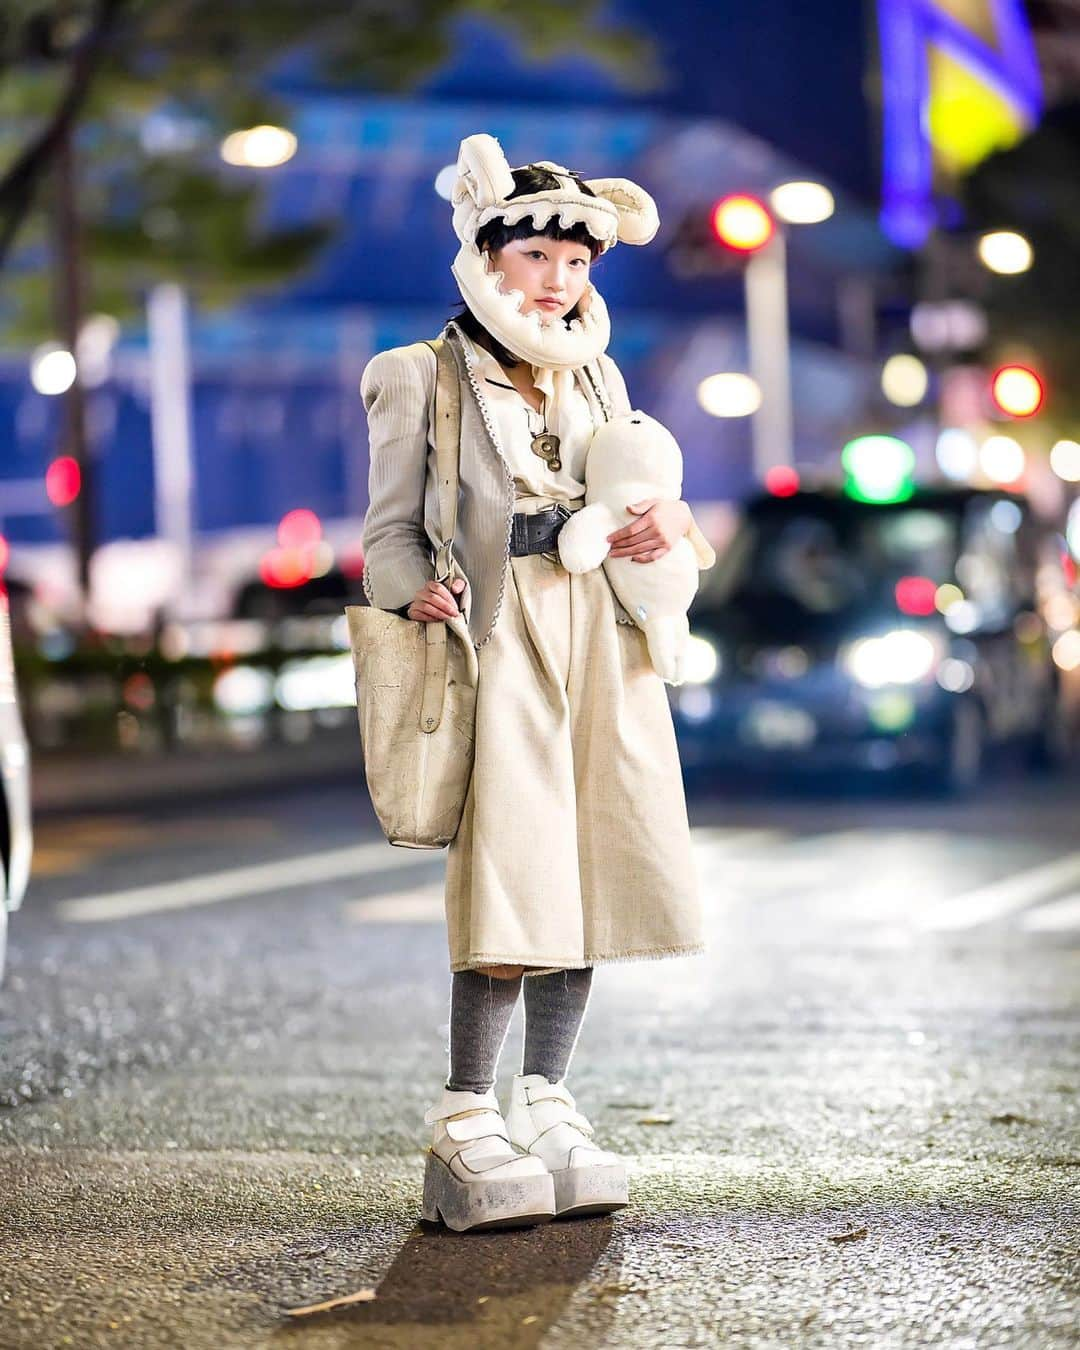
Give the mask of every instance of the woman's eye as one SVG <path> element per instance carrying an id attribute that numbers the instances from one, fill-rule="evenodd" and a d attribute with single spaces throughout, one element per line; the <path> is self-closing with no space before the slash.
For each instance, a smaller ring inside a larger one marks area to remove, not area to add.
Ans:
<path id="1" fill-rule="evenodd" d="M 544 257 L 543 251 L 536 249 L 527 252 L 526 256 L 535 257 Z M 584 259 L 579 258 L 571 260 L 584 267 L 588 267 L 588 261 Z"/>

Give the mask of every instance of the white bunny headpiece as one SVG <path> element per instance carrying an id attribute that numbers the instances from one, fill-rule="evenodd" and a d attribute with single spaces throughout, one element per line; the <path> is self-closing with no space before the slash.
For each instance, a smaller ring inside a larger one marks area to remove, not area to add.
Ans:
<path id="1" fill-rule="evenodd" d="M 559 180 L 558 187 L 509 199 L 515 187 L 512 171 L 496 138 L 480 132 L 461 141 L 457 164 L 458 176 L 452 192 L 453 226 L 462 244 L 451 268 L 463 297 L 475 315 L 508 350 L 538 366 L 564 370 L 586 364 L 606 349 L 610 336 L 610 323 L 603 299 L 590 281 L 579 303 L 579 316 L 568 324 L 536 310 L 524 315 L 519 310 L 525 299 L 522 291 L 501 292 L 498 287 L 505 274 L 489 271 L 475 238 L 480 229 L 498 216 L 511 226 L 528 215 L 540 231 L 556 213 L 561 227 L 582 223 L 604 252 L 619 242 L 641 245 L 650 242 L 660 226 L 654 199 L 637 184 L 622 178 L 584 180 L 592 195 L 583 192 L 564 165 L 539 160 L 533 167 L 545 169 Z"/>

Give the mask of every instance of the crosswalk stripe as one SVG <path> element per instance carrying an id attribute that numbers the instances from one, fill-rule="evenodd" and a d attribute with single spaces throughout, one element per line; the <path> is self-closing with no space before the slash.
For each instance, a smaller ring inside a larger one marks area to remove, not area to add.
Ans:
<path id="1" fill-rule="evenodd" d="M 343 906 L 343 914 L 349 921 L 359 923 L 428 923 L 441 922 L 444 916 L 444 887 L 441 882 L 434 885 L 350 901 Z"/>
<path id="2" fill-rule="evenodd" d="M 1080 881 L 1080 851 L 949 899 L 936 902 L 912 917 L 916 926 L 929 931 L 958 931 L 994 921 L 1028 907 L 1066 887 Z"/>
<path id="3" fill-rule="evenodd" d="M 292 887 L 429 864 L 436 853 L 395 848 L 380 840 L 291 858 L 191 876 L 179 880 L 63 901 L 56 906 L 61 919 L 70 922 L 96 922 L 214 903 Z"/>
<path id="4" fill-rule="evenodd" d="M 58 917 L 67 922 L 98 922 L 205 905 L 300 886 L 383 872 L 430 866 L 433 861 L 445 863 L 445 851 L 394 848 L 381 840 L 274 861 L 190 876 L 173 881 L 60 901 L 57 906 Z M 724 852 L 775 836 L 776 831 L 721 828 L 705 832 L 704 848 Z"/>
<path id="5" fill-rule="evenodd" d="M 1021 925 L 1025 930 L 1035 932 L 1056 932 L 1080 929 L 1080 892 L 1033 909 L 1023 915 Z"/>

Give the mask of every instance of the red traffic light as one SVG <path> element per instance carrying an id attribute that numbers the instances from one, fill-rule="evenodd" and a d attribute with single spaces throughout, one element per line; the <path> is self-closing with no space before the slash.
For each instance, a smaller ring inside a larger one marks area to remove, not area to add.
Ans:
<path id="1" fill-rule="evenodd" d="M 711 214 L 711 226 L 713 234 L 718 241 L 727 247 L 741 253 L 755 252 L 764 247 L 772 238 L 775 232 L 775 220 L 762 201 L 745 193 L 726 196 L 714 204 Z"/>
<path id="2" fill-rule="evenodd" d="M 792 496 L 798 492 L 800 485 L 799 474 L 793 467 L 778 465 L 769 468 L 764 475 L 764 486 L 770 494 L 781 497 Z"/>
<path id="3" fill-rule="evenodd" d="M 46 493 L 51 503 L 58 508 L 68 505 L 79 495 L 81 487 L 81 473 L 79 463 L 71 456 L 61 456 L 50 463 L 46 472 Z"/>
<path id="4" fill-rule="evenodd" d="M 992 377 L 991 390 L 993 401 L 997 409 L 1008 416 L 1017 418 L 1030 417 L 1038 412 L 1044 400 L 1045 393 L 1042 381 L 1035 371 L 1023 365 L 1011 364 L 999 368 Z"/>

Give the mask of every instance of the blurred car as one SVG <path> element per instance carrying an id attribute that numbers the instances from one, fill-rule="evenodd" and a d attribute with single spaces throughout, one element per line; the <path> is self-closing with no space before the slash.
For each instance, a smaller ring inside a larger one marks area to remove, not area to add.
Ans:
<path id="1" fill-rule="evenodd" d="M 668 690 L 687 778 L 726 765 L 778 770 L 904 771 L 946 790 L 962 792 L 977 783 L 988 749 L 1008 741 L 1023 745 L 1031 764 L 1057 765 L 1068 753 L 1070 738 L 1047 626 L 1038 609 L 1037 576 L 1060 560 L 1055 537 L 1017 494 L 957 487 L 920 489 L 904 501 L 873 505 L 833 491 L 802 491 L 786 497 L 763 496 L 751 502 L 727 552 L 708 574 L 691 610 L 692 677 Z"/>
<path id="2" fill-rule="evenodd" d="M 3 977 L 6 953 L 7 915 L 20 907 L 28 883 L 32 846 L 28 747 L 18 707 L 12 646 L 9 601 L 5 587 L 0 582 L 0 776 L 4 788 L 0 796 L 0 981 Z"/>

